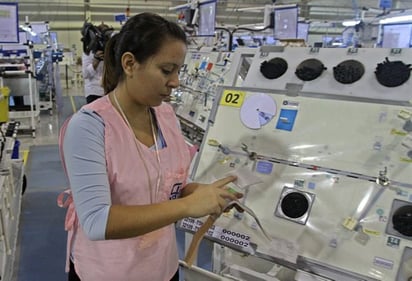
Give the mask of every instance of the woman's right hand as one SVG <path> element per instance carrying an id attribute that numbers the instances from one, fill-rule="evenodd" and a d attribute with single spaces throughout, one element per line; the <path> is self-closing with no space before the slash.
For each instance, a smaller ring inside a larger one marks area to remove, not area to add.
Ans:
<path id="1" fill-rule="evenodd" d="M 212 215 L 219 216 L 224 210 L 228 202 L 239 199 L 243 196 L 241 193 L 234 193 L 229 191 L 225 186 L 237 178 L 234 176 L 229 176 L 214 182 L 210 184 L 190 183 L 189 185 L 194 185 L 192 193 L 184 198 L 187 202 L 188 206 L 188 217 L 195 217 L 193 218 L 202 217 L 208 215 Z"/>

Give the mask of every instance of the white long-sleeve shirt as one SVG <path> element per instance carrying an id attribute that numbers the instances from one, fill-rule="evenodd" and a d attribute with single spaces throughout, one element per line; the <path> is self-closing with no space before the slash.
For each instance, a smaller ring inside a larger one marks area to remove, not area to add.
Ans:
<path id="1" fill-rule="evenodd" d="M 104 96 L 104 91 L 102 85 L 103 65 L 103 61 L 101 61 L 96 69 L 93 68 L 93 63 L 94 53 L 90 52 L 89 56 L 83 52 L 82 59 L 82 71 L 84 83 L 84 87 L 85 97 L 91 95 Z"/>

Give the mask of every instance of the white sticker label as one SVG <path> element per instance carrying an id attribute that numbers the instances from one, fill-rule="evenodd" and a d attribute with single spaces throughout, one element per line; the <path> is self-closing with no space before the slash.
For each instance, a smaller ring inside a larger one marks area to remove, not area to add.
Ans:
<path id="1" fill-rule="evenodd" d="M 229 230 L 218 226 L 213 225 L 209 229 L 205 235 L 219 240 L 227 244 L 231 244 L 235 246 L 243 248 L 245 250 L 250 247 L 250 236 L 246 234 L 240 232 Z M 196 232 L 203 224 L 202 220 L 190 218 L 185 218 L 180 222 L 180 227 L 184 229 Z"/>
<path id="2" fill-rule="evenodd" d="M 213 232 L 211 236 L 220 240 L 226 243 L 227 243 L 243 248 L 248 248 L 250 244 L 250 236 L 246 234 L 226 229 L 216 226 L 215 225 Z"/>
<path id="3" fill-rule="evenodd" d="M 374 260 L 374 265 L 391 270 L 392 269 L 393 269 L 394 262 L 390 260 L 385 259 L 380 257 L 375 257 Z"/>
<path id="4" fill-rule="evenodd" d="M 204 223 L 200 220 L 191 218 L 184 218 L 181 222 L 180 227 L 187 230 L 194 231 L 196 232 L 203 224 Z"/>

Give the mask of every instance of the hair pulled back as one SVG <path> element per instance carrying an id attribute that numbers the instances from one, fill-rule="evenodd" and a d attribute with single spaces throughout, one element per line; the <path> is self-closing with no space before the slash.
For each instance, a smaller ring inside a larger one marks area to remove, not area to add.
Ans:
<path id="1" fill-rule="evenodd" d="M 186 36 L 183 30 L 175 23 L 171 22 L 156 14 L 144 12 L 131 17 L 122 27 L 119 33 L 114 34 L 106 45 L 104 59 L 104 69 L 102 82 L 105 94 L 111 92 L 124 78 L 124 74 L 121 62 L 121 57 L 125 52 L 129 52 L 133 54 L 135 58 L 139 63 L 143 63 L 149 58 L 158 53 L 167 39 L 175 39 L 180 40 L 186 44 Z"/>

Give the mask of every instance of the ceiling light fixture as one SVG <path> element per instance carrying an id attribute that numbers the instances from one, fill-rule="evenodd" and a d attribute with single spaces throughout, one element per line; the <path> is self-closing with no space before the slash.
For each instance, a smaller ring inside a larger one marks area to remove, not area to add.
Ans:
<path id="1" fill-rule="evenodd" d="M 342 25 L 346 27 L 350 27 L 358 25 L 360 22 L 360 20 L 345 20 L 347 21 L 343 21 L 342 24 Z"/>
<path id="2" fill-rule="evenodd" d="M 394 23 L 405 22 L 411 22 L 412 20 L 412 15 L 404 15 L 400 16 L 388 17 L 380 20 L 379 23 L 382 24 Z"/>

